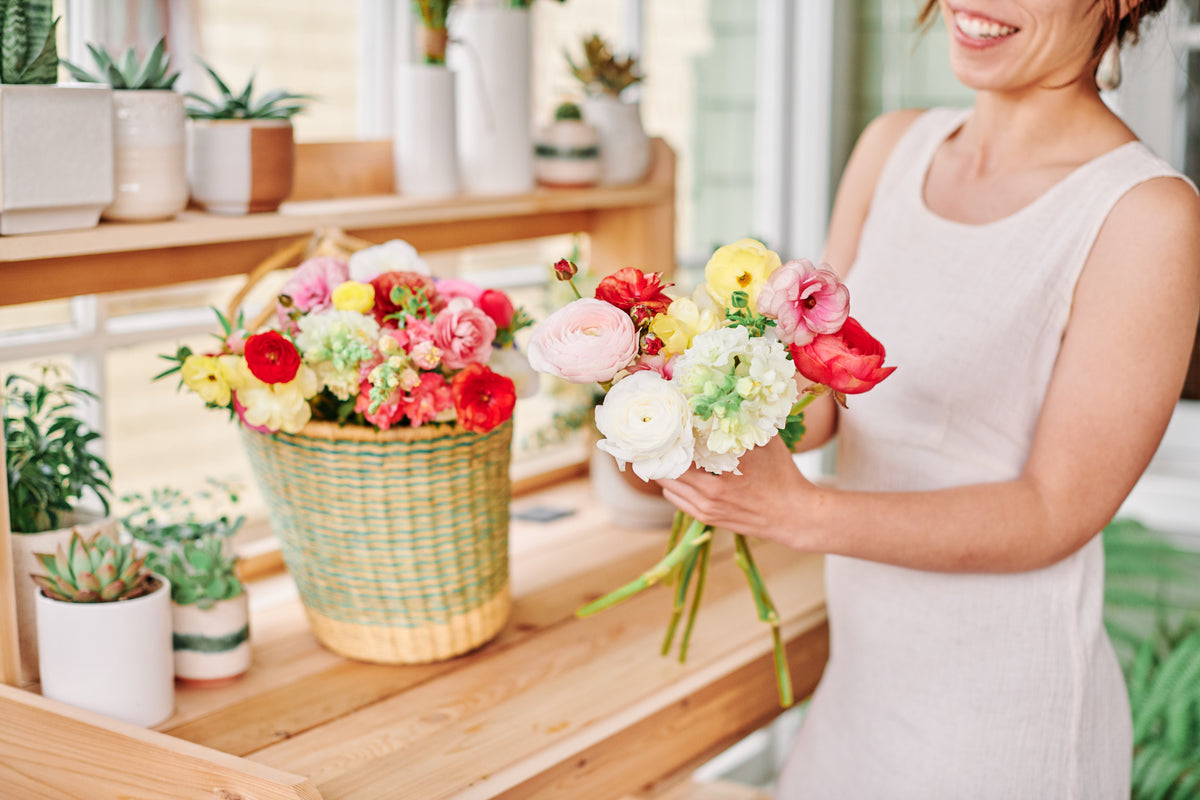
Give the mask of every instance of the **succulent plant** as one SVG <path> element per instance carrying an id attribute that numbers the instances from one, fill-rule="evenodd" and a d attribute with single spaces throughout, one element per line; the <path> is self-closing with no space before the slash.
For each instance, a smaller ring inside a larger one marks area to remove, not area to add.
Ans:
<path id="1" fill-rule="evenodd" d="M 556 107 L 554 115 L 555 121 L 576 120 L 582 120 L 582 112 L 580 108 L 576 103 L 570 102 L 563 102 Z"/>
<path id="2" fill-rule="evenodd" d="M 77 81 L 91 83 L 106 83 L 116 90 L 171 90 L 179 76 L 179 72 L 169 72 L 170 56 L 165 53 L 165 39 L 160 39 L 146 59 L 139 63 L 134 47 L 129 47 L 119 59 L 113 59 L 105 49 L 88 43 L 87 47 L 99 69 L 98 76 L 65 59 L 61 60 L 63 65 Z"/>
<path id="3" fill-rule="evenodd" d="M 120 521 L 127 532 L 134 538 L 156 548 L 162 548 L 212 535 L 228 538 L 234 536 L 245 522 L 245 514 L 234 515 L 232 508 L 239 502 L 239 488 L 235 483 L 209 478 L 210 488 L 191 494 L 173 487 L 156 487 L 145 493 L 137 492 L 122 495 L 119 501 L 129 509 L 121 515 Z"/>
<path id="4" fill-rule="evenodd" d="M 59 59 L 57 54 L 56 31 L 58 20 L 52 17 L 52 0 L 0 0 L 0 84 L 56 84 Z"/>
<path id="5" fill-rule="evenodd" d="M 569 52 L 564 50 L 564 54 L 574 76 L 582 83 L 589 94 L 606 94 L 618 96 L 630 86 L 642 80 L 643 76 L 636 72 L 636 60 L 630 55 L 620 60 L 614 55 L 606 41 L 597 34 L 583 40 L 583 46 L 586 63 L 579 65 L 573 60 Z"/>
<path id="6" fill-rule="evenodd" d="M 186 107 L 189 118 L 218 120 L 231 119 L 287 119 L 304 110 L 307 101 L 314 99 L 310 95 L 290 93 L 284 90 L 274 90 L 253 100 L 254 75 L 240 92 L 234 93 L 210 65 L 200 61 L 220 93 L 219 101 L 214 101 L 192 92 L 187 93 L 187 97 L 199 104 Z"/>
<path id="7" fill-rule="evenodd" d="M 76 603 L 112 602 L 130 599 L 150 593 L 158 584 L 145 564 L 145 557 L 135 558 L 132 545 L 115 543 L 102 533 L 85 540 L 75 531 L 72 536 L 65 551 L 61 545 L 55 554 L 35 554 L 47 574 L 31 576 L 44 595 L 55 600 Z"/>
<path id="8" fill-rule="evenodd" d="M 179 605 L 194 605 L 202 609 L 209 609 L 218 602 L 236 597 L 242 592 L 243 587 L 236 575 L 236 557 L 227 553 L 224 538 L 210 534 L 197 540 L 183 543 L 181 550 L 176 549 L 166 557 L 155 555 L 155 566 L 171 583 L 172 600 Z"/>

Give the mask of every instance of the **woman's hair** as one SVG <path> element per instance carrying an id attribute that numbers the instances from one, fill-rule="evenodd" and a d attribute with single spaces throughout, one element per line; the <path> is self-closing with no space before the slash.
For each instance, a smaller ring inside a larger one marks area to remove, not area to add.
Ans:
<path id="1" fill-rule="evenodd" d="M 1168 0 L 1142 0 L 1136 3 L 1124 17 L 1120 16 L 1120 0 L 1111 0 L 1104 16 L 1104 23 L 1094 49 L 1093 56 L 1100 56 L 1114 40 L 1120 45 L 1137 43 L 1140 21 L 1162 11 Z M 926 28 L 931 24 L 938 9 L 938 0 L 927 0 L 917 18 L 917 27 Z M 1098 3 L 1103 0 L 1094 0 Z"/>

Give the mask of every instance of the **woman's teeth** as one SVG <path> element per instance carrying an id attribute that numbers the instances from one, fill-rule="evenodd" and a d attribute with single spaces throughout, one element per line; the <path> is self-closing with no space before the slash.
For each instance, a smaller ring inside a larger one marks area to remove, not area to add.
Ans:
<path id="1" fill-rule="evenodd" d="M 971 38 L 984 39 L 997 38 L 1009 35 L 1016 32 L 1016 28 L 1011 27 L 959 12 L 954 15 L 954 21 L 960 31 Z"/>

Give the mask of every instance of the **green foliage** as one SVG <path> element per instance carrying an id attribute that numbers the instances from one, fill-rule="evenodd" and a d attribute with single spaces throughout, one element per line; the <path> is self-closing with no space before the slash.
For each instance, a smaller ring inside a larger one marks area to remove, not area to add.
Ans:
<path id="1" fill-rule="evenodd" d="M 9 519 L 12 531 L 23 533 L 36 533 L 61 527 L 62 517 L 73 510 L 86 492 L 94 493 L 108 513 L 111 471 L 105 460 L 90 449 L 100 436 L 76 416 L 74 402 L 83 398 L 95 398 L 90 391 L 61 380 L 58 368 L 46 364 L 37 381 L 14 373 L 8 376 L 4 383 L 3 414 L 9 501 Z"/>
<path id="2" fill-rule="evenodd" d="M 556 121 L 573 120 L 582 120 L 582 112 L 580 108 L 576 103 L 569 102 L 565 102 L 558 105 L 555 111 L 554 118 Z"/>
<path id="3" fill-rule="evenodd" d="M 0 0 L 0 84 L 56 84 L 59 59 L 57 54 L 56 31 L 59 20 L 52 17 L 52 0 Z"/>
<path id="4" fill-rule="evenodd" d="M 284 90 L 273 90 L 254 100 L 253 95 L 254 79 L 253 75 L 242 90 L 235 93 L 211 66 L 201 61 L 202 65 L 214 83 L 220 95 L 218 100 L 214 101 L 189 91 L 186 96 L 198 104 L 188 106 L 187 113 L 191 119 L 225 120 L 230 119 L 290 119 L 305 109 L 308 101 L 314 99 L 310 95 L 290 93 Z"/>
<path id="5" fill-rule="evenodd" d="M 154 488 L 148 493 L 135 492 L 124 495 L 119 500 L 129 508 L 121 517 L 121 523 L 132 537 L 160 549 L 209 537 L 232 538 L 245 522 L 245 515 L 233 516 L 232 507 L 239 502 L 239 487 L 234 483 L 209 479 L 210 488 L 190 495 L 176 488 L 168 487 Z"/>
<path id="6" fill-rule="evenodd" d="M 619 60 L 604 39 L 597 34 L 583 40 L 585 63 L 577 64 L 565 49 L 564 54 L 573 75 L 583 84 L 585 91 L 591 94 L 607 94 L 617 97 L 630 86 L 642 80 L 644 76 L 637 73 L 636 61 L 631 55 Z"/>
<path id="7" fill-rule="evenodd" d="M 244 590 L 236 574 L 236 557 L 228 553 L 224 537 L 214 535 L 207 535 L 197 540 L 185 542 L 180 550 L 173 550 L 168 557 L 154 556 L 153 564 L 171 583 L 172 600 L 179 605 L 194 605 L 202 609 L 209 609 L 218 602 L 236 597 Z"/>
<path id="8" fill-rule="evenodd" d="M 31 576 L 44 595 L 59 601 L 78 603 L 112 602 L 134 598 L 150 593 L 157 585 L 149 569 L 145 567 L 145 558 L 134 558 L 132 545 L 114 543 L 106 535 L 98 534 L 85 541 L 76 530 L 72 535 L 66 550 L 60 545 L 55 554 L 35 554 L 45 570 L 45 574 Z"/>
<path id="9" fill-rule="evenodd" d="M 119 59 L 113 59 L 103 46 L 97 47 L 91 44 L 86 45 L 100 71 L 96 75 L 65 59 L 61 62 L 76 80 L 89 83 L 106 83 L 116 90 L 171 90 L 179 76 L 179 72 L 169 72 L 170 56 L 165 53 L 165 39 L 160 39 L 146 59 L 139 63 L 134 46 L 129 47 Z"/>

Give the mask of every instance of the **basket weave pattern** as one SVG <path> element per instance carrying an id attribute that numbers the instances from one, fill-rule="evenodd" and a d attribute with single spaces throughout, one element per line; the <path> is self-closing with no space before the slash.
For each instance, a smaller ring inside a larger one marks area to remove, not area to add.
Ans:
<path id="1" fill-rule="evenodd" d="M 483 435 L 452 426 L 400 427 L 386 431 L 311 421 L 299 434 L 243 432 L 243 440 L 269 509 L 285 560 L 295 580 L 315 634 L 328 648 L 348 657 L 383 663 L 420 663 L 452 657 L 485 643 L 503 628 L 510 608 L 508 577 L 509 468 L 512 420 Z"/>

